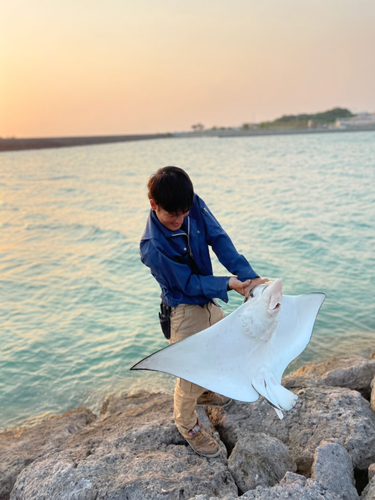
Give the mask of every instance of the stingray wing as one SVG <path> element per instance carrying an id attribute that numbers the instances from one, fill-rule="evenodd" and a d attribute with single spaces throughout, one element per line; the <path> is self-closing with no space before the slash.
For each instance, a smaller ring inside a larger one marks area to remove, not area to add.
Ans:
<path id="1" fill-rule="evenodd" d="M 208 389 L 234 399 L 249 402 L 255 402 L 259 397 L 257 391 L 252 387 L 249 375 L 244 368 L 244 357 L 248 358 L 259 346 L 259 342 L 245 336 L 242 331 L 237 313 L 241 307 L 214 325 L 194 335 L 154 353 L 133 366 L 131 370 L 152 370 L 164 372 L 177 376 Z"/>
<path id="2" fill-rule="evenodd" d="M 283 296 L 282 306 L 279 315 L 277 327 L 273 336 L 270 341 L 270 346 L 275 356 L 275 360 L 272 371 L 277 381 L 281 382 L 282 375 L 289 364 L 302 353 L 310 341 L 316 318 L 322 304 L 326 297 L 324 293 L 312 293 L 296 296 Z"/>

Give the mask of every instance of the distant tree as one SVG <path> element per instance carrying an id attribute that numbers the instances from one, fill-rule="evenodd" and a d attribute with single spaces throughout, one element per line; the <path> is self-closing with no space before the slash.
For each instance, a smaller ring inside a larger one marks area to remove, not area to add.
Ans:
<path id="1" fill-rule="evenodd" d="M 200 132 L 204 130 L 204 125 L 200 123 L 198 123 L 196 124 L 191 126 L 192 130 L 196 132 Z"/>
<path id="2" fill-rule="evenodd" d="M 311 114 L 285 115 L 275 120 L 271 123 L 275 125 L 283 124 L 296 125 L 297 122 L 299 126 L 303 125 L 305 126 L 310 119 L 318 123 L 333 123 L 336 119 L 341 118 L 347 118 L 353 116 L 349 109 L 342 108 L 333 108 L 335 109 L 319 113 Z"/>

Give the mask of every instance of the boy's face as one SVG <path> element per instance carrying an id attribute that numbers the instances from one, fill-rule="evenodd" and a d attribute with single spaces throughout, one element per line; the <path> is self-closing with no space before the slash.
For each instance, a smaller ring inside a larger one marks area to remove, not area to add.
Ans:
<path id="1" fill-rule="evenodd" d="M 172 213 L 168 212 L 164 209 L 158 205 L 151 199 L 150 201 L 151 209 L 154 210 L 159 220 L 164 226 L 173 231 L 180 229 L 183 223 L 184 219 L 189 213 L 189 211 L 185 212 L 180 211 L 176 213 Z"/>

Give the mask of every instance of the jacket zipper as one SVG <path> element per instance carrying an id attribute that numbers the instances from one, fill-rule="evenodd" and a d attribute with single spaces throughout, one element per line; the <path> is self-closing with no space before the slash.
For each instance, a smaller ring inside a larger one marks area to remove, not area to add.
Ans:
<path id="1" fill-rule="evenodd" d="M 194 257 L 191 249 L 190 242 L 190 218 L 188 215 L 187 219 L 188 217 L 188 233 L 187 237 L 188 241 L 188 245 L 190 257 L 194 260 Z"/>
<path id="2" fill-rule="evenodd" d="M 176 234 L 171 235 L 172 237 L 181 236 L 183 236 L 182 235 L 187 237 L 188 248 L 190 257 L 194 260 L 194 258 L 190 244 L 190 218 L 189 216 L 187 217 L 188 221 L 188 233 L 184 232 L 183 232 Z"/>

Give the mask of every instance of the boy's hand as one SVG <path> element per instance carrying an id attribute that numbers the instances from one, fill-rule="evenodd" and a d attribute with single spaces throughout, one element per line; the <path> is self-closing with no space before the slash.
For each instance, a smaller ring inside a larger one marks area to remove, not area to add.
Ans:
<path id="1" fill-rule="evenodd" d="M 229 288 L 234 290 L 238 293 L 248 299 L 250 291 L 260 284 L 268 283 L 269 279 L 267 278 L 259 278 L 249 279 L 243 282 L 241 282 L 237 277 L 231 277 L 229 280 Z"/>
<path id="2" fill-rule="evenodd" d="M 262 278 L 258 277 L 260 278 L 255 278 L 251 280 L 250 279 L 250 284 L 248 288 L 245 291 L 245 296 L 247 300 L 249 297 L 250 291 L 254 289 L 257 286 L 261 284 L 264 284 L 269 282 L 269 279 L 267 278 Z"/>

